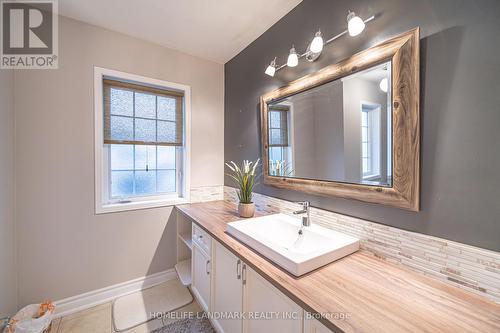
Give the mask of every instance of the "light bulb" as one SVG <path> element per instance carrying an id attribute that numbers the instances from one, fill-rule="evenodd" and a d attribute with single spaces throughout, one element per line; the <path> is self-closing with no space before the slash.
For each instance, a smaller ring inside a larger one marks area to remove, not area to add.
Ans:
<path id="1" fill-rule="evenodd" d="M 274 67 L 271 65 L 270 65 L 266 68 L 265 73 L 266 74 L 270 76 L 273 77 L 275 73 L 275 67 Z"/>
<path id="2" fill-rule="evenodd" d="M 354 12 L 349 12 L 348 16 L 347 17 L 348 27 L 348 31 L 350 36 L 356 36 L 360 34 L 364 29 L 365 28 L 365 24 L 361 18 L 357 16 Z"/>
<path id="3" fill-rule="evenodd" d="M 276 58 L 275 58 L 266 69 L 265 72 L 265 74 L 270 76 L 273 77 L 275 73 L 276 70 L 275 65 Z"/>
<path id="4" fill-rule="evenodd" d="M 319 32 L 316 32 L 315 36 L 312 41 L 310 45 L 310 51 L 314 53 L 319 53 L 322 51 L 324 43 L 323 40 L 320 30 Z"/>
<path id="5" fill-rule="evenodd" d="M 387 78 L 383 78 L 380 82 L 379 84 L 379 88 L 385 93 L 387 93 L 388 89 L 388 80 Z"/>
<path id="6" fill-rule="evenodd" d="M 290 52 L 287 61 L 287 66 L 290 67 L 294 67 L 298 65 L 298 57 L 294 47 L 292 45 L 292 48 L 290 50 Z"/>

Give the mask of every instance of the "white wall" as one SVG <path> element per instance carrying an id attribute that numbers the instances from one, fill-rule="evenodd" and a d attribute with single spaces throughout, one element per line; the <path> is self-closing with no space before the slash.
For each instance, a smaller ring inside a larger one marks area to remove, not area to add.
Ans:
<path id="1" fill-rule="evenodd" d="M 334 81 L 288 98 L 294 105 L 293 120 L 294 128 L 293 133 L 294 139 L 293 148 L 296 177 L 316 179 L 339 180 L 344 180 L 344 144 L 342 85 L 341 81 Z"/>
<path id="2" fill-rule="evenodd" d="M 344 180 L 344 140 L 343 135 L 344 131 L 343 124 L 343 89 L 342 82 L 338 80 L 317 88 L 317 93 L 315 94 L 312 102 L 314 107 L 314 145 L 316 153 L 316 179 L 337 180 Z"/>
<path id="3" fill-rule="evenodd" d="M 294 105 L 292 114 L 294 127 L 292 135 L 294 136 L 293 149 L 295 167 L 294 169 L 296 177 L 315 179 L 337 180 L 344 181 L 344 166 L 343 89 L 341 80 L 332 82 L 305 92 L 287 98 Z"/>
<path id="4" fill-rule="evenodd" d="M 18 70 L 15 76 L 16 137 L 16 208 L 18 229 L 20 305 L 49 298 L 56 300 L 171 268 L 175 262 L 175 222 L 170 207 L 101 215 L 94 215 L 93 108 L 93 65 L 189 85 L 192 89 L 192 166 L 191 183 L 193 187 L 223 184 L 223 66 L 111 31 L 61 17 L 59 32 L 59 70 Z"/>
<path id="5" fill-rule="evenodd" d="M 15 313 L 17 305 L 17 295 L 15 241 L 14 204 L 14 102 L 13 98 L 14 74 L 11 70 L 0 70 L 0 318 Z"/>

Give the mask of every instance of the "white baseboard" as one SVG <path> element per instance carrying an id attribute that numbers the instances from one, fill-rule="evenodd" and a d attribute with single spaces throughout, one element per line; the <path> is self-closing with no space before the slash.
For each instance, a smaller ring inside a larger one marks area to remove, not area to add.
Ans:
<path id="1" fill-rule="evenodd" d="M 60 300 L 55 302 L 56 308 L 54 318 L 58 318 L 98 305 L 111 301 L 119 297 L 151 287 L 177 277 L 174 269 L 170 269 L 165 271 L 160 272 L 128 281 L 103 288 L 85 293 Z"/>

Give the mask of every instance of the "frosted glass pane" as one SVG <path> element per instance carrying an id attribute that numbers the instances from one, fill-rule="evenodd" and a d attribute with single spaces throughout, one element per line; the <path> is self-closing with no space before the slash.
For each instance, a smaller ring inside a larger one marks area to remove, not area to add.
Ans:
<path id="1" fill-rule="evenodd" d="M 271 129 L 270 132 L 270 144 L 282 144 L 281 135 L 281 130 L 279 129 Z"/>
<path id="2" fill-rule="evenodd" d="M 136 145 L 135 150 L 135 170 L 146 170 L 146 165 L 149 170 L 156 170 L 156 147 L 154 146 Z"/>
<path id="3" fill-rule="evenodd" d="M 114 88 L 110 88 L 110 113 L 114 115 L 120 115 L 133 116 L 133 91 L 123 90 Z"/>
<path id="4" fill-rule="evenodd" d="M 158 119 L 173 121 L 176 121 L 175 114 L 176 105 L 176 101 L 174 98 L 170 98 L 161 96 L 158 96 Z"/>
<path id="5" fill-rule="evenodd" d="M 111 140 L 133 140 L 133 118 L 130 118 L 118 116 L 111 116 Z"/>
<path id="6" fill-rule="evenodd" d="M 156 99 L 155 95 L 146 94 L 142 93 L 137 93 L 136 91 L 135 96 L 135 116 L 138 117 L 149 118 L 156 119 Z"/>
<path id="7" fill-rule="evenodd" d="M 176 123 L 172 122 L 160 121 L 158 121 L 158 141 L 161 142 L 175 142 L 176 140 Z"/>
<path id="8" fill-rule="evenodd" d="M 273 161 L 279 161 L 283 160 L 282 151 L 282 147 L 270 147 L 270 155 L 269 159 Z"/>
<path id="9" fill-rule="evenodd" d="M 133 195 L 133 171 L 111 171 L 111 197 L 127 197 Z"/>
<path id="10" fill-rule="evenodd" d="M 280 112 L 270 112 L 270 127 L 275 128 L 280 128 Z"/>
<path id="11" fill-rule="evenodd" d="M 133 151 L 133 145 L 111 145 L 111 157 L 110 162 L 111 166 L 111 170 L 134 170 Z"/>
<path id="12" fill-rule="evenodd" d="M 362 127 L 362 142 L 367 142 L 368 140 L 368 129 L 366 127 Z"/>
<path id="13" fill-rule="evenodd" d="M 166 146 L 158 146 L 158 169 L 175 169 L 176 167 L 176 147 Z"/>
<path id="14" fill-rule="evenodd" d="M 175 170 L 159 170 L 157 171 L 158 175 L 158 192 L 166 193 L 167 192 L 175 192 L 176 190 L 176 176 L 175 178 L 176 173 Z"/>
<path id="15" fill-rule="evenodd" d="M 156 171 L 136 171 L 135 176 L 135 195 L 153 194 L 157 193 L 156 192 Z"/>
<path id="16" fill-rule="evenodd" d="M 140 119 L 135 119 L 135 140 L 137 141 L 150 142 L 156 141 L 156 121 L 154 120 Z"/>

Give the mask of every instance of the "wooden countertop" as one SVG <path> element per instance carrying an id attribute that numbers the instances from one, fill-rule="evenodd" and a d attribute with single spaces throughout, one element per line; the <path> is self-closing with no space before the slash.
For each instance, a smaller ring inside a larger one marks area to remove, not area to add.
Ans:
<path id="1" fill-rule="evenodd" d="M 241 219 L 237 214 L 235 205 L 224 201 L 177 205 L 178 210 L 205 230 L 215 239 L 235 254 L 275 286 L 307 311 L 312 313 L 347 314 L 347 319 L 321 318 L 321 322 L 335 332 L 453 332 L 500 332 L 500 304 L 437 280 L 412 271 L 402 266 L 392 264 L 375 257 L 366 251 L 360 251 L 318 269 L 299 278 L 294 277 L 225 232 L 227 223 Z"/>

